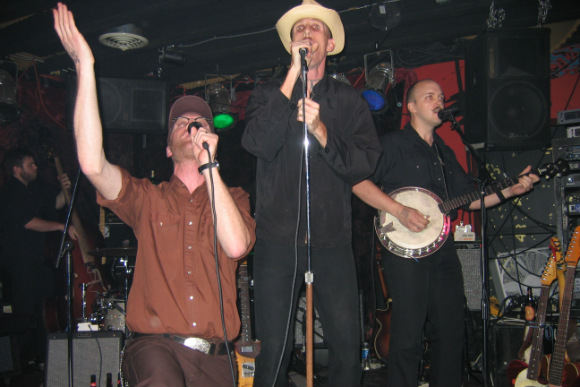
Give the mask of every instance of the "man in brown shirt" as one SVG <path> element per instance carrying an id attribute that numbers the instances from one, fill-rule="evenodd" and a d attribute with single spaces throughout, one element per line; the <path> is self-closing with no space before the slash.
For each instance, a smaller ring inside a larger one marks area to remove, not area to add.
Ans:
<path id="1" fill-rule="evenodd" d="M 98 109 L 93 55 L 84 38 L 76 28 L 72 13 L 60 2 L 54 12 L 55 28 L 66 50 L 75 63 L 78 79 L 78 85 L 74 119 L 74 132 L 81 169 L 98 191 L 98 202 L 111 209 L 125 222 L 132 227 L 139 242 L 134 275 L 127 306 L 126 323 L 132 335 L 123 353 L 122 371 L 130 386 L 221 386 L 234 385 L 234 371 L 227 342 L 238 336 L 240 325 L 236 304 L 236 261 L 249 253 L 255 241 L 254 222 L 250 214 L 248 195 L 241 188 L 228 188 L 222 180 L 214 157 L 218 141 L 211 124 L 211 110 L 202 98 L 191 96 L 180 97 L 170 109 L 167 154 L 174 162 L 174 173 L 170 181 L 157 186 L 145 179 L 136 179 L 125 170 L 107 161 L 102 145 L 102 128 Z M 216 261 L 219 269 L 219 281 L 216 272 Z"/>

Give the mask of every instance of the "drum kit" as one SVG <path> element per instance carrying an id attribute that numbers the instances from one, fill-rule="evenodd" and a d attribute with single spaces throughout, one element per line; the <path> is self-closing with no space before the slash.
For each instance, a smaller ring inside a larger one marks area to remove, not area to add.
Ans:
<path id="1" fill-rule="evenodd" d="M 99 325 L 99 330 L 104 331 L 121 331 L 126 333 L 125 319 L 127 300 L 135 264 L 135 259 L 137 250 L 136 247 L 122 247 L 118 248 L 105 248 L 89 251 L 90 255 L 102 260 L 105 271 L 104 275 L 108 278 L 111 285 L 107 292 L 98 295 L 93 306 L 93 312 L 89 318 L 91 324 Z"/>

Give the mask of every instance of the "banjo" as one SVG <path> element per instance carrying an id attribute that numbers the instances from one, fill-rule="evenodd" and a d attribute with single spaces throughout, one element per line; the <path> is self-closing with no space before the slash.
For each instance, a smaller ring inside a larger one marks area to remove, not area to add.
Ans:
<path id="1" fill-rule="evenodd" d="M 429 217 L 429 223 L 425 229 L 417 233 L 411 231 L 401 224 L 397 218 L 387 212 L 380 210 L 374 220 L 375 230 L 382 245 L 392 253 L 404 258 L 421 258 L 431 255 L 443 245 L 449 236 L 451 225 L 451 221 L 448 213 L 458 208 L 481 198 L 481 192 L 475 191 L 443 202 L 437 195 L 426 189 L 418 187 L 404 187 L 394 191 L 389 194 L 394 200 L 406 206 L 417 209 L 423 214 Z M 569 173 L 569 165 L 565 160 L 560 159 L 553 163 L 548 163 L 539 169 L 529 172 L 548 179 L 556 175 L 563 175 Z M 513 178 L 509 178 L 503 181 L 495 181 L 484 189 L 485 196 L 493 194 L 517 184 L 520 176 Z"/>

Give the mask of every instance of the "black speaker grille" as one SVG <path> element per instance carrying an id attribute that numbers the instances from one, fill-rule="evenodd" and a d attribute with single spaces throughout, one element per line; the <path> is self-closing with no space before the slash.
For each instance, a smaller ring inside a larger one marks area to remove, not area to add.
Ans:
<path id="1" fill-rule="evenodd" d="M 482 290 L 481 267 L 481 249 L 479 244 L 456 244 L 458 256 L 461 263 L 464 283 L 464 291 L 468 308 L 471 311 L 481 310 Z"/>
<path id="2" fill-rule="evenodd" d="M 540 28 L 534 29 L 507 29 L 499 31 L 489 31 L 477 37 L 467 48 L 465 60 L 465 73 L 466 89 L 465 140 L 472 144 L 483 144 L 487 148 L 510 150 L 533 149 L 540 149 L 550 145 L 549 115 L 550 110 L 549 47 L 549 30 Z"/>
<path id="3" fill-rule="evenodd" d="M 496 141 L 500 144 L 504 141 L 513 141 L 533 139 L 544 131 L 548 118 L 548 108 L 546 98 L 544 94 L 537 86 L 530 82 L 518 80 L 503 83 L 497 87 L 491 96 L 489 110 L 489 119 L 491 124 L 491 128 L 497 136 Z"/>

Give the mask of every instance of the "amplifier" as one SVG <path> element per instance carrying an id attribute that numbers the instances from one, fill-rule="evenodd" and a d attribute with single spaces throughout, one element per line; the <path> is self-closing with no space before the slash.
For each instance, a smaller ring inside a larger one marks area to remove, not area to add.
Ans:
<path id="1" fill-rule="evenodd" d="M 102 332 L 79 332 L 73 333 L 72 363 L 73 381 L 73 386 L 88 386 L 91 382 L 91 376 L 95 375 L 98 387 L 105 387 L 108 376 L 115 384 L 120 373 L 120 360 L 122 336 L 122 332 Z M 58 333 L 56 334 L 49 334 L 47 355 L 45 387 L 60 387 L 68 385 L 68 340 L 67 333 Z"/>
<path id="2" fill-rule="evenodd" d="M 577 109 L 573 110 L 561 111 L 557 113 L 557 120 L 558 124 L 563 124 L 576 123 L 580 122 L 580 109 Z"/>
<path id="3" fill-rule="evenodd" d="M 564 186 L 568 188 L 575 188 L 580 187 L 580 174 L 570 174 L 564 178 Z"/>

